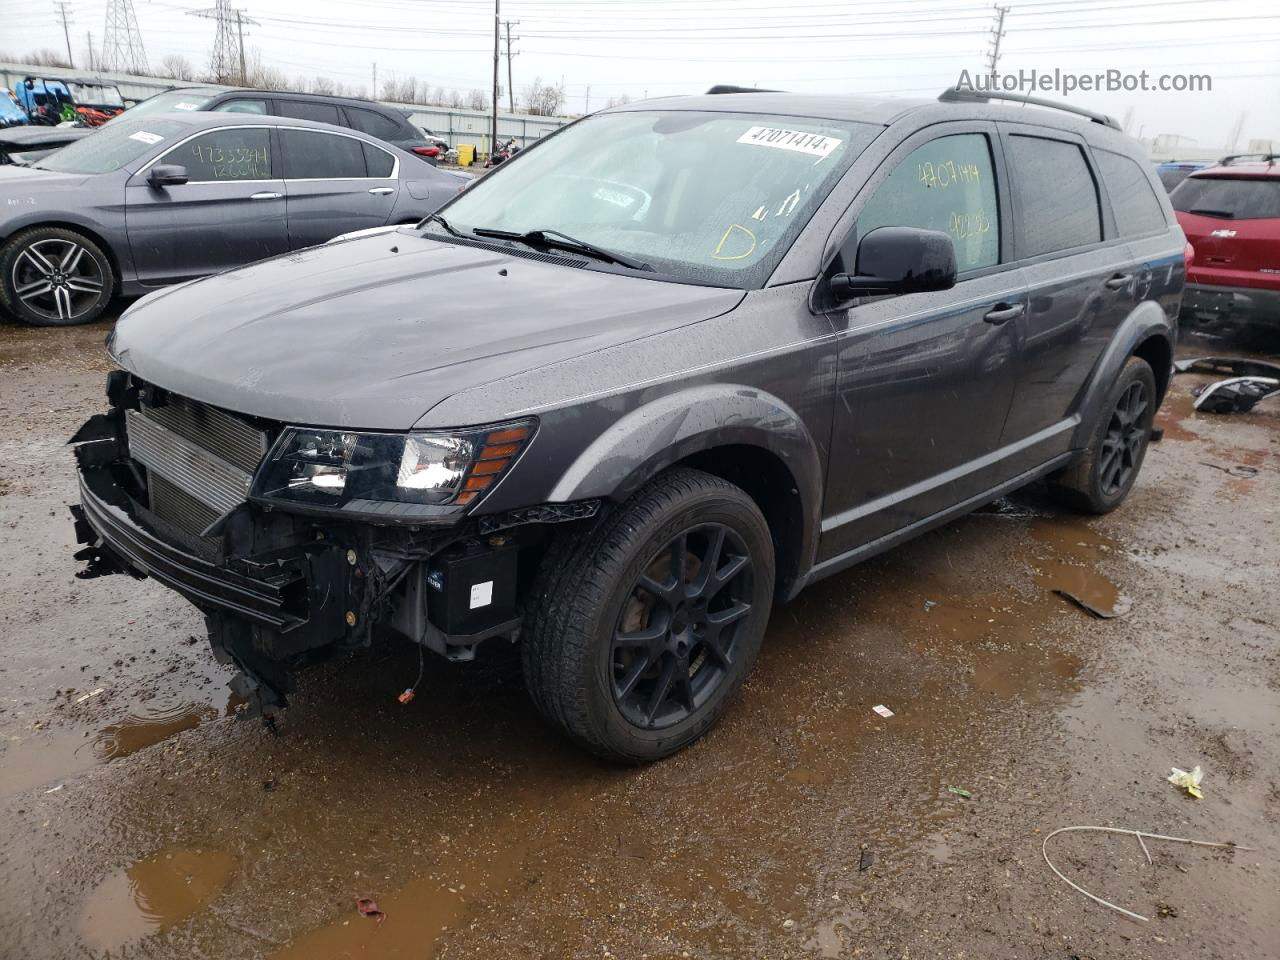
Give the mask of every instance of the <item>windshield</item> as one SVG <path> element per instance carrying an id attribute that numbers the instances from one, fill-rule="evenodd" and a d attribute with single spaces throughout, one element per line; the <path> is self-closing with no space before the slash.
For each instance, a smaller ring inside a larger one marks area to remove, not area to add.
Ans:
<path id="1" fill-rule="evenodd" d="M 104 125 L 95 132 L 52 153 L 33 166 L 39 169 L 68 173 L 92 175 L 117 170 L 185 130 L 187 125 L 179 121 L 158 119 L 149 121 L 144 119 Z"/>
<path id="2" fill-rule="evenodd" d="M 873 125 L 820 119 L 686 111 L 606 113 L 577 122 L 490 174 L 451 203 L 444 214 L 457 232 L 488 228 L 521 233 L 552 230 L 648 264 L 658 272 L 678 279 L 744 288 L 760 285 L 843 171 L 882 128 Z"/>
<path id="3" fill-rule="evenodd" d="M 1251 219 L 1280 218 L 1280 179 L 1210 177 L 1190 176 L 1171 193 L 1171 203 L 1177 211 L 1225 219 Z"/>
<path id="4" fill-rule="evenodd" d="M 74 100 L 79 103 L 112 106 L 123 106 L 124 102 L 118 90 L 115 86 L 90 85 L 73 82 L 69 85 Z"/>
<path id="5" fill-rule="evenodd" d="M 186 89 L 169 91 L 155 95 L 131 107 L 123 113 L 109 121 L 104 126 L 119 124 L 125 118 L 131 120 L 141 116 L 158 113 L 195 111 L 202 110 L 212 97 L 216 91 L 200 89 Z"/>

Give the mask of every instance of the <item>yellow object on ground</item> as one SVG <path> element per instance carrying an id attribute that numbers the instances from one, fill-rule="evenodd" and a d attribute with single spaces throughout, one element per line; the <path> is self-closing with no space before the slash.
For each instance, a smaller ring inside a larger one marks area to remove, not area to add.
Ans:
<path id="1" fill-rule="evenodd" d="M 458 144 L 457 148 L 458 158 L 458 164 L 461 166 L 469 166 L 474 162 L 476 148 L 474 144 Z"/>
<path id="2" fill-rule="evenodd" d="M 1172 768 L 1172 773 L 1167 779 L 1176 786 L 1184 789 L 1191 796 L 1197 799 L 1202 799 L 1203 795 L 1199 788 L 1203 775 L 1201 767 L 1197 765 L 1189 772 L 1176 768 Z"/>

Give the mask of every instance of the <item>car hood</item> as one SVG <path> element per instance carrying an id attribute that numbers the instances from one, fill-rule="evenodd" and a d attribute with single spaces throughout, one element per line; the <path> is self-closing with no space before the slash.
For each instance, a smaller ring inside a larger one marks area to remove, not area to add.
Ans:
<path id="1" fill-rule="evenodd" d="M 39 149 L 46 146 L 68 144 L 92 133 L 94 129 L 73 127 L 63 128 L 45 125 L 25 125 L 0 129 L 0 143 L 11 147 L 17 151 Z"/>
<path id="2" fill-rule="evenodd" d="M 60 191 L 88 180 L 89 175 L 62 173 L 15 165 L 5 164 L 0 166 L 0 214 L 15 212 L 14 208 L 23 206 L 21 193 L 31 191 L 56 190 Z"/>
<path id="3" fill-rule="evenodd" d="M 727 312 L 743 299 L 743 291 L 668 282 L 546 262 L 493 249 L 434 240 L 408 231 L 318 246 L 152 294 L 126 312 L 107 341 L 116 363 L 147 381 L 189 397 L 233 411 L 292 423 L 372 429 L 410 429 L 430 408 L 455 392 Z"/>

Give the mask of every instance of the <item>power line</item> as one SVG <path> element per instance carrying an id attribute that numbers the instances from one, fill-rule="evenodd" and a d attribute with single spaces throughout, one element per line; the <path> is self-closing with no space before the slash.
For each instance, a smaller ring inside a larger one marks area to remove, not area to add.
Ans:
<path id="1" fill-rule="evenodd" d="M 218 81 L 224 81 L 233 75 L 235 64 L 238 58 L 238 75 L 241 86 L 247 84 L 247 67 L 245 53 L 243 28 L 245 24 L 258 25 L 257 21 L 246 16 L 244 9 L 231 7 L 228 0 L 216 0 L 216 7 L 197 10 L 187 10 L 188 15 L 216 21 L 215 41 L 210 57 L 210 71 Z"/>
<path id="2" fill-rule="evenodd" d="M 992 33 L 992 40 L 988 55 L 988 72 L 994 74 L 999 61 L 1001 41 L 1005 34 L 1004 23 L 1010 7 L 997 5 L 995 7 L 996 23 Z"/>

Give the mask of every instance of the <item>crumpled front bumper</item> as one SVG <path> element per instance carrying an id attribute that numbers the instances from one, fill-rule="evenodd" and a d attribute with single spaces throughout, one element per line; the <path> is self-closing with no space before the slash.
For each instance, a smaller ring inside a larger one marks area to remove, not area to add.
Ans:
<path id="1" fill-rule="evenodd" d="M 252 577 L 189 553 L 149 533 L 130 514 L 127 501 L 120 503 L 122 495 L 113 493 L 106 478 L 96 476 L 94 471 L 79 472 L 81 503 L 71 507 L 78 542 L 87 546 L 78 556 L 91 564 L 81 575 L 91 577 L 120 568 L 136 575 L 154 577 L 205 610 L 218 609 L 267 625 L 283 632 L 304 623 L 307 617 L 296 601 L 303 576 L 295 570 L 282 571 L 266 577 Z"/>

